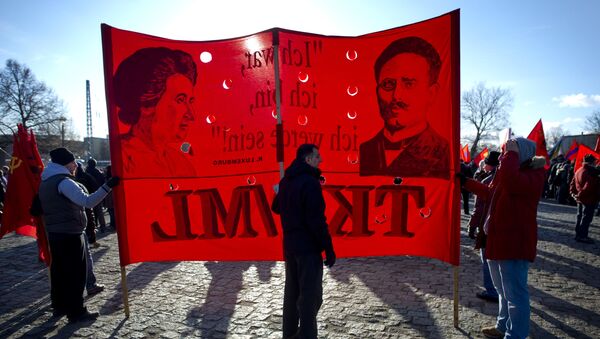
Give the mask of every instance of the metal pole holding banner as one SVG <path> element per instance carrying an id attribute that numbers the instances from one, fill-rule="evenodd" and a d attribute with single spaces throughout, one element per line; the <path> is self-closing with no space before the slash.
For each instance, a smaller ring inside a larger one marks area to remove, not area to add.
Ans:
<path id="1" fill-rule="evenodd" d="M 129 313 L 128 293 L 127 285 L 126 280 L 126 270 L 125 266 L 121 266 L 121 282 L 123 298 L 124 310 L 126 318 L 129 318 L 130 312 Z"/>
<path id="2" fill-rule="evenodd" d="M 284 175 L 284 160 L 283 137 L 283 129 L 281 113 L 281 87 L 280 80 L 279 57 L 278 49 L 279 47 L 279 29 L 275 28 L 272 33 L 273 33 L 274 64 L 275 88 L 275 92 L 276 112 L 277 116 L 276 135 L 276 144 L 277 160 L 279 164 L 280 180 Z"/>

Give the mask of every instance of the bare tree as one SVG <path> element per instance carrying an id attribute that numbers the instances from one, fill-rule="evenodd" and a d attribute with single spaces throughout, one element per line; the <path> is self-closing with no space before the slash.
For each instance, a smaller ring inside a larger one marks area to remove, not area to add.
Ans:
<path id="1" fill-rule="evenodd" d="M 596 110 L 586 117 L 586 124 L 589 128 L 591 132 L 596 133 L 600 133 L 600 110 Z"/>
<path id="2" fill-rule="evenodd" d="M 4 68 L 0 70 L 0 134 L 11 134 L 15 132 L 18 123 L 37 132 L 56 135 L 61 131 L 61 121 L 64 121 L 64 107 L 62 101 L 42 82 L 37 80 L 31 70 L 25 65 L 20 64 L 12 59 L 8 59 Z"/>
<path id="3" fill-rule="evenodd" d="M 512 107 L 513 101 L 513 97 L 510 90 L 499 87 L 486 87 L 484 83 L 479 83 L 472 89 L 463 93 L 462 98 L 462 107 L 461 118 L 474 126 L 475 132 L 470 150 L 472 156 L 477 153 L 479 141 L 492 137 L 491 132 L 500 130 L 508 126 L 509 111 Z"/>
<path id="4" fill-rule="evenodd" d="M 546 133 L 546 139 L 547 145 L 549 149 L 553 147 L 562 137 L 567 134 L 566 133 L 561 126 L 556 126 L 558 127 L 553 127 L 548 129 Z"/>

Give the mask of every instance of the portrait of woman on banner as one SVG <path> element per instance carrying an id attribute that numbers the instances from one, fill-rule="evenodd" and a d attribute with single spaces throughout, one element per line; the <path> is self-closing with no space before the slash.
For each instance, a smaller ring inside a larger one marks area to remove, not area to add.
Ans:
<path id="1" fill-rule="evenodd" d="M 190 160 L 190 144 L 186 141 L 188 131 L 195 119 L 194 112 L 194 87 L 196 83 L 197 68 L 190 54 L 179 50 L 158 47 L 140 49 L 119 64 L 113 81 L 119 120 L 124 124 L 129 126 L 129 130 L 120 136 L 124 176 L 129 177 L 163 177 L 167 176 L 187 177 L 196 175 Z"/>

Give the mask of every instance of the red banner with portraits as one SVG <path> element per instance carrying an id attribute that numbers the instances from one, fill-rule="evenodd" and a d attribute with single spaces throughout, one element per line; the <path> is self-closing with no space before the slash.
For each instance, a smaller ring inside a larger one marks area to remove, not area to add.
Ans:
<path id="1" fill-rule="evenodd" d="M 426 21 L 357 37 L 327 36 L 293 31 L 278 28 L 238 38 L 213 41 L 174 41 L 102 25 L 112 171 L 124 180 L 114 191 L 115 196 L 121 265 L 145 261 L 188 260 L 282 260 L 282 235 L 279 217 L 270 211 L 275 185 L 280 181 L 280 160 L 286 168 L 294 158 L 297 147 L 308 142 L 317 145 L 323 158 L 321 183 L 326 203 L 326 214 L 337 257 L 401 255 L 427 256 L 458 265 L 460 231 L 458 186 L 453 174 L 459 169 L 459 10 Z"/>

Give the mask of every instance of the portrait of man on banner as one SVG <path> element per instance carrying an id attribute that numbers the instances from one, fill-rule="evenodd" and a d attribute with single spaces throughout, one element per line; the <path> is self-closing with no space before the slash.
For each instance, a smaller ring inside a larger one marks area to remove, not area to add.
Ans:
<path id="1" fill-rule="evenodd" d="M 190 54 L 180 50 L 160 47 L 156 48 L 145 48 L 138 50 L 120 63 L 114 76 L 115 101 L 119 109 L 118 114 L 120 122 L 129 126 L 129 130 L 120 136 L 123 164 L 123 172 L 125 177 L 134 177 L 195 176 L 195 171 L 190 161 L 189 144 L 186 139 L 191 123 L 195 120 L 193 105 L 195 99 L 194 90 L 197 74 L 197 68 Z"/>
<path id="2" fill-rule="evenodd" d="M 422 38 L 412 36 L 395 40 L 386 47 L 375 61 L 374 68 L 376 84 L 376 92 L 380 115 L 383 121 L 383 128 L 373 137 L 360 145 L 359 154 L 359 172 L 361 176 L 379 175 L 384 176 L 449 178 L 449 142 L 429 125 L 427 118 L 428 112 L 439 90 L 438 78 L 442 64 L 439 54 L 431 44 Z"/>

